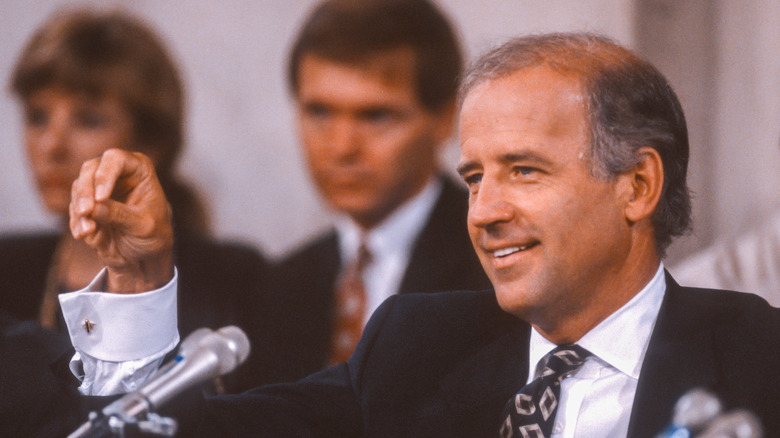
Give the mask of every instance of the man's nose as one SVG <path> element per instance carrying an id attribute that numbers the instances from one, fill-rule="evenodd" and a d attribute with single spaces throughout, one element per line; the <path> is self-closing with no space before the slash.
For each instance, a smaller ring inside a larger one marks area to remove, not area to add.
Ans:
<path id="1" fill-rule="evenodd" d="M 361 137 L 358 123 L 350 118 L 345 117 L 337 120 L 332 128 L 331 148 L 334 153 L 341 157 L 353 157 L 360 151 Z"/>
<path id="2" fill-rule="evenodd" d="M 499 183 L 483 178 L 477 193 L 471 195 L 468 215 L 468 219 L 471 225 L 482 228 L 486 228 L 495 225 L 511 221 L 514 216 L 514 210 L 506 192 L 506 188 Z"/>

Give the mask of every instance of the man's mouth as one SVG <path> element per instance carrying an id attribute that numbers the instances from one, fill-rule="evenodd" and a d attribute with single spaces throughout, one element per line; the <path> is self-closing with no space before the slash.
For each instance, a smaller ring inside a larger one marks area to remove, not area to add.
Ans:
<path id="1" fill-rule="evenodd" d="M 537 245 L 540 242 L 533 242 L 528 244 L 517 246 L 513 246 L 499 249 L 492 252 L 494 257 L 501 258 L 523 251 L 527 250 Z"/>

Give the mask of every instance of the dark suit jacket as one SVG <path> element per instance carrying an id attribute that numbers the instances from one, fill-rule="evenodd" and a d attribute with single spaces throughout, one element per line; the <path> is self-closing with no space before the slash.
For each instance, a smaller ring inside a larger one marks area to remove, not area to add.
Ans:
<path id="1" fill-rule="evenodd" d="M 340 268 L 339 243 L 335 232 L 331 231 L 281 261 L 273 271 L 273 279 L 264 309 L 264 316 L 257 318 L 262 325 L 256 330 L 269 335 L 263 337 L 266 343 L 258 348 L 264 352 L 254 357 L 267 363 L 248 365 L 245 370 L 259 370 L 256 375 L 262 378 L 255 383 L 268 383 L 297 380 L 326 366 L 335 304 L 334 287 Z M 411 257 L 400 286 L 399 293 L 428 292 L 464 289 L 478 290 L 491 287 L 469 240 L 466 223 L 468 200 L 465 191 L 447 178 L 443 178 L 443 189 L 424 227 L 415 241 Z"/>
<path id="2" fill-rule="evenodd" d="M 501 311 L 492 291 L 396 296 L 387 301 L 373 316 L 356 351 L 348 363 L 320 372 L 295 384 L 275 385 L 238 395 L 213 398 L 206 400 L 202 430 L 206 436 L 430 437 L 435 436 L 496 437 L 504 404 L 523 384 L 528 371 L 528 345 L 530 325 Z M 749 294 L 679 287 L 667 274 L 667 291 L 643 364 L 631 416 L 629 437 L 653 437 L 670 421 L 674 404 L 680 396 L 693 387 L 707 387 L 720 397 L 726 408 L 748 408 L 760 417 L 769 436 L 778 436 L 780 423 L 780 309 L 771 308 L 763 300 Z"/>
<path id="3" fill-rule="evenodd" d="M 256 301 L 267 273 L 267 263 L 255 250 L 236 244 L 217 243 L 209 240 L 187 235 L 177 237 L 175 250 L 176 264 L 179 275 L 178 313 L 180 334 L 184 337 L 195 329 L 202 327 L 216 328 L 241 322 L 249 301 Z M 33 235 L 7 236 L 0 239 L 0 279 L 4 285 L 0 293 L 0 308 L 15 318 L 37 320 L 48 270 L 52 260 L 59 236 L 55 234 L 37 234 Z"/>
<path id="4" fill-rule="evenodd" d="M 66 379 L 60 379 L 52 366 L 58 358 L 71 352 L 70 344 L 54 332 L 44 329 L 34 322 L 17 320 L 0 311 L 0 436 L 29 437 L 53 437 L 64 436 L 76 428 L 85 408 L 75 387 Z"/>
<path id="5" fill-rule="evenodd" d="M 226 325 L 238 325 L 245 328 L 251 325 L 267 280 L 267 262 L 257 251 L 238 244 L 219 243 L 194 236 L 178 235 L 175 245 L 176 266 L 179 274 L 178 301 L 178 327 L 182 339 L 197 328 L 204 327 L 216 329 Z M 36 235 L 7 236 L 0 240 L 0 280 L 3 284 L 0 294 L 0 309 L 20 320 L 37 320 L 47 274 L 59 237 L 55 234 L 40 234 Z M 240 390 L 250 387 L 248 383 L 238 382 L 240 375 L 225 377 L 231 390 Z M 69 343 L 64 324 L 60 329 L 60 335 Z"/>

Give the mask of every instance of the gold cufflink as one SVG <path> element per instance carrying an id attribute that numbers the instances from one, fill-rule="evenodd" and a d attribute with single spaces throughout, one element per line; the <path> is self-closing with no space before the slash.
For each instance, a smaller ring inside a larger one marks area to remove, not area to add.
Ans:
<path id="1" fill-rule="evenodd" d="M 96 324 L 92 322 L 88 319 L 85 319 L 83 326 L 87 333 L 91 333 L 95 325 Z"/>

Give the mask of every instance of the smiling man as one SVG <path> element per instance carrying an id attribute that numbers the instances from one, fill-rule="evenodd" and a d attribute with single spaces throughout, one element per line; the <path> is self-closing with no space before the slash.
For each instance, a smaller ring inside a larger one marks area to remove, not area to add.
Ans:
<path id="1" fill-rule="evenodd" d="M 663 180 L 663 165 L 659 154 L 652 146 L 636 147 L 637 164 L 629 171 L 601 177 L 595 177 L 590 151 L 586 99 L 582 96 L 581 79 L 574 73 L 544 64 L 471 86 L 461 111 L 461 161 L 459 171 L 470 188 L 469 231 L 477 253 L 494 286 L 499 303 L 504 310 L 528 321 L 547 338 L 558 344 L 574 342 L 623 305 L 649 282 L 658 271 L 660 258 L 654 239 L 650 216 L 661 195 Z"/>
<path id="2" fill-rule="evenodd" d="M 705 388 L 717 395 L 726 411 L 738 408 L 752 412 L 770 435 L 780 429 L 780 375 L 780 311 L 752 294 L 680 287 L 665 271 L 661 260 L 670 241 L 688 228 L 690 207 L 686 181 L 689 140 L 681 107 L 671 87 L 656 69 L 627 50 L 601 37 L 585 34 L 548 34 L 515 39 L 481 57 L 462 82 L 460 173 L 470 189 L 467 230 L 495 290 L 392 296 L 375 312 L 350 360 L 291 384 L 260 388 L 245 394 L 206 399 L 201 417 L 206 434 L 238 436 L 419 437 L 443 436 L 564 437 L 654 437 L 669 424 L 676 401 L 693 388 Z M 81 175 L 73 202 L 93 203 L 90 187 L 119 179 L 124 182 L 141 171 L 132 156 L 111 155 L 94 164 L 98 171 Z M 74 234 L 89 239 L 115 222 L 99 209 L 75 209 Z M 718 418 L 704 429 L 719 423 L 730 433 L 753 424 L 744 416 Z M 144 204 L 152 206 L 160 194 L 146 192 Z"/>

